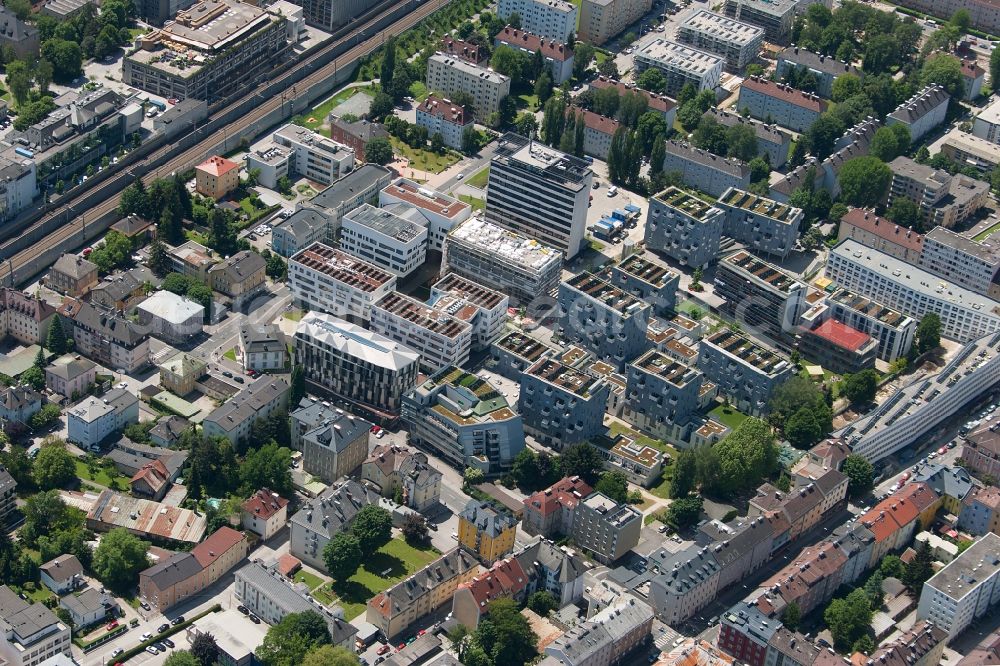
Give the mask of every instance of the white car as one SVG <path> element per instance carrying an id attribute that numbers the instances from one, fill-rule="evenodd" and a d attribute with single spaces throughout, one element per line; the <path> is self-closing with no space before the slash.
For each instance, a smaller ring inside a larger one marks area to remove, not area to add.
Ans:
<path id="1" fill-rule="evenodd" d="M 113 650 L 110 656 L 112 657 L 116 657 L 123 653 L 125 649 L 121 648 L 115 648 L 117 649 Z"/>
<path id="2" fill-rule="evenodd" d="M 142 634 L 141 639 L 143 641 L 150 640 L 153 636 L 154 635 L 150 632 L 146 632 Z"/>
<path id="3" fill-rule="evenodd" d="M 152 645 L 145 647 L 145 651 L 153 655 L 155 655 L 159 654 L 159 650 L 153 646 Z"/>

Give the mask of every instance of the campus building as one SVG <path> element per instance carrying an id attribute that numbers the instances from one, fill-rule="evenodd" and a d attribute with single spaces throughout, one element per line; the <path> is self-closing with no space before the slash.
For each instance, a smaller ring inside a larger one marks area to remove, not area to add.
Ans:
<path id="1" fill-rule="evenodd" d="M 451 230 L 471 216 L 472 209 L 470 205 L 411 180 L 399 177 L 379 192 L 378 207 L 386 207 L 392 204 L 400 204 L 417 209 L 428 222 L 427 235 L 428 250 L 443 251 L 444 239 Z"/>
<path id="2" fill-rule="evenodd" d="M 317 242 L 294 255 L 288 262 L 288 281 L 294 304 L 305 310 L 323 312 L 357 323 L 368 322 L 373 304 L 396 289 L 396 276 L 385 270 L 332 247 Z"/>
<path id="3" fill-rule="evenodd" d="M 287 124 L 272 134 L 272 140 L 275 144 L 289 149 L 289 167 L 287 171 L 323 185 L 330 185 L 354 170 L 355 164 L 355 153 L 351 148 L 304 127 L 293 124 Z"/>

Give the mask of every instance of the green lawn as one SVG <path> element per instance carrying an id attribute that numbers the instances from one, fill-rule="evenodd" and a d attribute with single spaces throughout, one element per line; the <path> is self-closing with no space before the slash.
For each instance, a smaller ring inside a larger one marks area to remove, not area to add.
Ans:
<path id="1" fill-rule="evenodd" d="M 708 413 L 719 422 L 735 430 L 748 416 L 731 407 L 727 407 L 723 405 L 719 405 Z"/>
<path id="2" fill-rule="evenodd" d="M 458 199 L 468 204 L 472 207 L 474 211 L 479 211 L 485 209 L 485 200 L 480 198 L 469 195 L 459 195 Z"/>
<path id="3" fill-rule="evenodd" d="M 302 582 L 306 584 L 309 590 L 314 590 L 319 587 L 324 583 L 323 579 L 316 575 L 304 570 L 301 570 L 297 573 L 296 573 L 293 579 L 296 583 Z"/>
<path id="4" fill-rule="evenodd" d="M 992 226 L 981 232 L 974 237 L 974 240 L 980 242 L 984 240 L 994 233 L 1000 230 L 1000 223 L 996 223 L 998 224 Z"/>
<path id="5" fill-rule="evenodd" d="M 335 601 L 344 608 L 345 618 L 349 621 L 363 613 L 370 598 L 404 579 L 440 556 L 439 552 L 432 548 L 422 550 L 412 547 L 400 538 L 391 541 L 366 559 L 357 572 L 344 583 L 325 584 L 311 594 L 320 602 L 329 605 Z"/>
<path id="6" fill-rule="evenodd" d="M 236 361 L 236 355 L 235 348 L 232 348 L 225 352 L 224 357 L 234 361 Z"/>
<path id="7" fill-rule="evenodd" d="M 532 93 L 533 94 L 521 94 L 517 95 L 517 108 L 524 108 L 530 111 L 537 111 L 539 106 L 538 103 L 538 97 Z"/>
<path id="8" fill-rule="evenodd" d="M 116 478 L 123 487 L 127 487 L 130 479 L 120 474 L 112 467 L 110 470 L 100 465 L 97 466 L 97 473 L 92 475 L 87 465 L 83 460 L 75 459 L 76 473 L 80 479 L 92 482 L 110 488 L 113 478 Z"/>
<path id="9" fill-rule="evenodd" d="M 663 452 L 671 455 L 674 460 L 677 456 L 677 450 L 665 442 L 646 436 L 622 423 L 613 420 L 609 427 L 612 438 L 619 435 L 625 435 L 634 439 L 638 444 L 655 448 Z"/>
<path id="10" fill-rule="evenodd" d="M 691 301 L 685 301 L 677 305 L 677 311 L 689 317 L 693 315 L 703 315 L 707 313 L 704 308 Z"/>
<path id="11" fill-rule="evenodd" d="M 191 230 L 185 230 L 184 232 L 186 240 L 192 240 L 202 245 L 206 245 L 208 241 L 207 237 L 195 231 Z"/>
<path id="12" fill-rule="evenodd" d="M 292 123 L 314 130 L 319 129 L 326 121 L 327 117 L 332 110 L 341 103 L 362 92 L 370 92 L 370 87 L 361 86 L 343 89 L 333 96 L 322 102 L 312 109 L 300 115 L 296 116 L 292 119 Z"/>
<path id="13" fill-rule="evenodd" d="M 429 150 L 414 148 L 395 137 L 390 137 L 393 148 L 395 154 L 405 158 L 409 161 L 409 168 L 435 174 L 440 173 L 460 160 L 460 156 L 452 151 L 448 151 L 443 154 L 439 154 Z"/>
<path id="14" fill-rule="evenodd" d="M 489 167 L 487 166 L 466 179 L 466 183 L 471 186 L 482 189 L 486 186 L 489 175 Z"/>
<path id="15" fill-rule="evenodd" d="M 301 320 L 303 316 L 303 312 L 301 310 L 297 310 L 293 309 L 285 312 L 282 315 L 282 317 L 291 321 L 297 322 Z"/>
<path id="16" fill-rule="evenodd" d="M 412 97 L 418 102 L 422 102 L 428 97 L 429 93 L 424 83 L 420 81 L 415 81 L 410 85 L 409 90 Z"/>

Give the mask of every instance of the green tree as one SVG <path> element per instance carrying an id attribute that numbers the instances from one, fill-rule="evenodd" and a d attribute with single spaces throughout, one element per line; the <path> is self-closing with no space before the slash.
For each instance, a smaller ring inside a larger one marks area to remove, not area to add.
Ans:
<path id="1" fill-rule="evenodd" d="M 801 449 L 807 449 L 819 441 L 823 436 L 822 426 L 817 420 L 811 409 L 807 407 L 803 407 L 790 416 L 783 427 L 784 433 L 790 443 L 795 447 Z"/>
<path id="2" fill-rule="evenodd" d="M 201 666 L 201 665 L 197 658 L 190 652 L 186 650 L 173 651 L 164 662 L 164 666 Z"/>
<path id="3" fill-rule="evenodd" d="M 305 394 L 305 379 L 303 370 L 300 364 L 294 364 L 292 369 L 290 381 L 290 405 L 298 405 Z"/>
<path id="4" fill-rule="evenodd" d="M 894 35 L 880 34 L 866 39 L 862 63 L 862 67 L 865 72 L 878 75 L 883 72 L 889 72 L 891 68 L 900 63 L 900 44 Z"/>
<path id="5" fill-rule="evenodd" d="M 665 138 L 662 136 L 657 136 L 650 152 L 650 173 L 651 177 L 663 173 L 663 165 L 665 158 Z"/>
<path id="6" fill-rule="evenodd" d="M 924 315 L 917 327 L 916 334 L 916 341 L 917 351 L 921 354 L 940 347 L 941 323 L 939 316 L 934 313 L 929 313 Z"/>
<path id="7" fill-rule="evenodd" d="M 832 431 L 832 413 L 826 401 L 826 397 L 813 381 L 796 374 L 787 380 L 775 390 L 769 402 L 770 414 L 768 418 L 771 423 L 777 427 L 783 428 L 792 415 L 804 408 L 808 408 L 822 427 L 822 436 Z"/>
<path id="8" fill-rule="evenodd" d="M 37 391 L 42 391 L 45 387 L 45 377 L 44 370 L 36 364 L 22 373 L 19 378 L 21 382 L 30 386 Z"/>
<path id="9" fill-rule="evenodd" d="M 473 487 L 484 482 L 485 480 L 485 474 L 481 469 L 469 467 L 464 470 L 463 477 L 463 483 L 465 487 Z"/>
<path id="10" fill-rule="evenodd" d="M 276 442 L 272 441 L 259 448 L 250 450 L 239 468 L 239 473 L 244 496 L 248 495 L 261 488 L 269 488 L 286 497 L 290 496 L 294 489 L 291 476 L 291 450 L 285 447 L 279 447 Z"/>
<path id="11" fill-rule="evenodd" d="M 752 160 L 757 157 L 759 151 L 756 133 L 752 126 L 744 124 L 736 124 L 725 129 L 725 140 L 728 147 L 726 156 L 753 163 Z M 768 173 L 771 167 L 768 164 Z"/>
<path id="12" fill-rule="evenodd" d="M 804 133 L 800 142 L 805 146 L 814 157 L 821 160 L 832 154 L 836 142 L 843 134 L 846 129 L 843 122 L 829 113 L 824 113 Z"/>
<path id="13" fill-rule="evenodd" d="M 322 615 L 315 611 L 309 610 L 302 612 L 289 614 L 268 630 L 264 640 L 256 652 L 257 656 L 265 666 L 301 666 L 304 662 L 307 653 L 317 647 L 332 644 L 326 621 Z"/>
<path id="14" fill-rule="evenodd" d="M 650 67 L 640 74 L 635 83 L 642 89 L 661 94 L 665 91 L 666 80 L 660 70 L 654 67 Z"/>
<path id="15" fill-rule="evenodd" d="M 868 156 L 861 156 L 849 160 L 842 166 L 837 178 L 841 186 L 841 197 L 846 203 L 859 207 L 874 207 L 881 203 L 892 177 L 892 173 L 888 166 L 876 157 Z"/>
<path id="16" fill-rule="evenodd" d="M 150 243 L 149 252 L 149 257 L 147 261 L 147 265 L 154 274 L 161 277 L 168 273 L 171 265 L 165 246 L 157 234 Z"/>
<path id="17" fill-rule="evenodd" d="M 492 661 L 495 666 L 523 666 L 538 656 L 536 647 L 538 638 L 525 617 L 520 614 L 517 604 L 511 599 L 502 598 L 491 602 L 488 614 L 483 618 L 472 636 L 472 644 L 481 649 Z M 466 665 L 470 663 L 467 658 Z"/>
<path id="18" fill-rule="evenodd" d="M 594 46 L 581 42 L 576 45 L 574 49 L 574 53 L 573 76 L 577 79 L 583 79 L 587 69 L 593 60 L 595 52 Z"/>
<path id="19" fill-rule="evenodd" d="M 921 227 L 921 216 L 920 211 L 916 204 L 911 200 L 902 196 L 898 196 L 893 201 L 886 213 L 886 217 L 895 224 L 904 227 L 914 229 L 919 231 Z"/>
<path id="20" fill-rule="evenodd" d="M 403 536 L 407 543 L 416 546 L 422 546 L 427 544 L 429 539 L 429 532 L 426 520 L 420 514 L 407 514 L 404 518 L 401 530 Z"/>
<path id="21" fill-rule="evenodd" d="M 870 154 L 885 162 L 890 162 L 906 150 L 909 146 L 900 146 L 898 139 L 896 134 L 890 126 L 883 126 L 876 131 L 871 143 Z"/>
<path id="22" fill-rule="evenodd" d="M 850 74 L 845 74 L 836 78 L 831 87 L 831 99 L 838 104 L 856 95 L 861 92 L 861 82 L 858 77 Z"/>
<path id="23" fill-rule="evenodd" d="M 932 565 L 934 560 L 929 543 L 928 541 L 923 541 L 917 550 L 916 556 L 906 565 L 903 574 L 902 581 L 913 594 L 919 594 L 923 587 L 923 585 L 934 573 Z"/>
<path id="24" fill-rule="evenodd" d="M 939 84 L 954 98 L 961 99 L 964 90 L 961 69 L 961 61 L 955 56 L 945 53 L 937 53 L 927 58 L 921 70 L 920 77 L 921 85 Z"/>
<path id="25" fill-rule="evenodd" d="M 842 651 L 847 650 L 863 635 L 870 629 L 872 613 L 871 605 L 868 597 L 862 587 L 853 591 L 845 598 L 834 599 L 828 606 L 824 613 L 824 618 L 832 634 L 835 646 Z"/>
<path id="26" fill-rule="evenodd" d="M 41 536 L 83 527 L 85 517 L 82 511 L 66 505 L 56 490 L 49 490 L 32 495 L 26 499 L 21 511 L 24 518 L 24 523 L 18 534 L 20 542 L 29 547 L 35 546 Z"/>
<path id="27" fill-rule="evenodd" d="M 325 645 L 320 645 L 309 650 L 306 654 L 302 662 L 302 666 L 356 666 L 360 663 L 357 656 L 349 650 L 341 646 Z"/>
<path id="28" fill-rule="evenodd" d="M 92 567 L 96 576 L 109 588 L 118 593 L 125 593 L 137 585 L 140 572 L 150 566 L 147 554 L 151 543 L 140 539 L 123 528 L 114 528 L 102 537 L 94 554 Z"/>
<path id="29" fill-rule="evenodd" d="M 744 421 L 729 435 L 713 447 L 718 463 L 718 478 L 713 489 L 721 495 L 729 497 L 757 486 L 763 478 L 773 472 L 777 463 L 777 451 L 773 434 L 767 424 L 757 418 L 749 418 Z"/>
<path id="30" fill-rule="evenodd" d="M 587 483 L 592 486 L 596 485 L 603 469 L 603 459 L 596 449 L 588 443 L 584 442 L 567 448 L 560 457 L 562 470 L 566 476 L 579 476 Z"/>
<path id="31" fill-rule="evenodd" d="M 48 490 L 66 486 L 76 478 L 76 470 L 74 458 L 67 450 L 63 440 L 53 439 L 43 443 L 38 454 L 33 466 L 33 479 L 39 489 Z"/>
<path id="32" fill-rule="evenodd" d="M 500 45 L 494 51 L 490 63 L 491 68 L 498 73 L 510 78 L 512 87 L 522 86 L 526 83 L 530 69 L 530 56 L 522 51 L 514 49 L 506 45 Z"/>
<path id="33" fill-rule="evenodd" d="M 626 503 L 628 495 L 628 480 L 624 473 L 620 471 L 607 471 L 602 474 L 595 487 L 595 490 L 604 494 L 614 500 L 620 503 Z"/>
<path id="34" fill-rule="evenodd" d="M 968 33 L 971 26 L 971 15 L 967 9 L 958 9 L 952 16 L 949 22 L 949 24 L 956 28 L 961 36 Z"/>
<path id="35" fill-rule="evenodd" d="M 83 55 L 80 45 L 72 41 L 56 38 L 45 41 L 41 46 L 41 54 L 43 58 L 52 64 L 54 80 L 63 83 L 67 83 L 82 74 L 82 63 Z"/>
<path id="36" fill-rule="evenodd" d="M 525 606 L 533 611 L 543 617 L 546 617 L 550 612 L 559 608 L 559 602 L 551 593 L 546 590 L 540 590 L 530 595 Z"/>
<path id="37" fill-rule="evenodd" d="M 364 557 L 357 536 L 349 532 L 341 532 L 334 535 L 324 548 L 323 557 L 328 573 L 338 582 L 344 582 L 356 572 Z"/>
<path id="38" fill-rule="evenodd" d="M 394 76 L 395 71 L 396 51 L 397 37 L 393 35 L 386 40 L 382 49 L 382 59 L 380 65 L 380 80 L 381 86 L 384 90 L 388 83 L 392 81 Z"/>
<path id="39" fill-rule="evenodd" d="M 670 489 L 670 496 L 675 499 L 687 497 L 689 493 L 696 489 L 697 479 L 697 473 L 696 458 L 694 452 L 685 448 L 679 452 L 674 468 Z"/>
<path id="40" fill-rule="evenodd" d="M 871 605 L 872 610 L 877 611 L 882 607 L 884 596 L 884 591 L 882 586 L 884 581 L 884 576 L 877 568 L 871 575 L 863 587 L 865 593 L 868 597 Z"/>
<path id="41" fill-rule="evenodd" d="M 882 560 L 879 566 L 879 570 L 885 578 L 892 577 L 902 581 L 905 571 L 905 566 L 897 555 L 887 555 Z"/>
<path id="42" fill-rule="evenodd" d="M 853 404 L 863 404 L 871 402 L 874 398 L 876 393 L 878 382 L 878 375 L 876 371 L 872 369 L 867 369 L 860 372 L 848 375 L 844 381 L 844 394 Z"/>
<path id="43" fill-rule="evenodd" d="M 33 461 L 27 454 L 25 448 L 10 443 L 6 434 L 0 431 L 0 452 L 0 464 L 5 468 L 15 481 L 19 489 L 23 492 L 34 487 L 34 480 L 32 475 Z"/>
<path id="44" fill-rule="evenodd" d="M 792 601 L 784 609 L 781 616 L 782 623 L 790 630 L 794 631 L 801 620 L 801 610 L 796 602 Z"/>
<path id="45" fill-rule="evenodd" d="M 461 151 L 467 155 L 473 155 L 479 152 L 479 135 L 473 126 L 470 125 L 463 130 L 461 141 Z"/>
<path id="46" fill-rule="evenodd" d="M 997 89 L 998 85 L 1000 82 L 1000 50 L 995 49 L 991 52 L 989 61 L 990 79 L 990 84 L 993 89 Z"/>
<path id="47" fill-rule="evenodd" d="M 679 530 L 692 526 L 698 522 L 703 506 L 703 499 L 700 497 L 686 497 L 672 501 L 668 508 L 666 517 L 668 524 Z"/>
<path id="48" fill-rule="evenodd" d="M 549 73 L 545 70 L 537 79 L 534 86 L 534 95 L 538 98 L 538 104 L 544 104 L 551 96 L 553 92 L 553 82 Z"/>
<path id="49" fill-rule="evenodd" d="M 17 106 L 22 108 L 28 100 L 31 89 L 31 78 L 28 66 L 24 61 L 18 60 L 6 64 L 6 77 L 7 85 L 12 95 Z"/>
<path id="50" fill-rule="evenodd" d="M 365 148 L 365 158 L 367 162 L 375 164 L 383 165 L 392 161 L 393 157 L 393 149 L 388 138 L 382 137 L 377 137 L 368 142 Z"/>
<path id="51" fill-rule="evenodd" d="M 858 454 L 851 454 L 844 460 L 841 470 L 848 478 L 848 490 L 851 496 L 856 498 L 862 496 L 872 489 L 875 473 L 873 466 L 865 457 Z"/>
<path id="52" fill-rule="evenodd" d="M 394 102 L 391 96 L 387 93 L 380 90 L 375 95 L 370 106 L 367 114 L 368 120 L 379 122 L 383 121 L 386 117 L 393 113 L 394 107 Z M 372 162 L 369 156 L 370 142 L 365 149 L 366 161 Z"/>
<path id="53" fill-rule="evenodd" d="M 370 554 L 375 552 L 390 541 L 392 537 L 392 517 L 389 511 L 377 505 L 370 504 L 362 508 L 356 515 L 352 524 L 351 532 L 357 537 L 362 552 Z"/>

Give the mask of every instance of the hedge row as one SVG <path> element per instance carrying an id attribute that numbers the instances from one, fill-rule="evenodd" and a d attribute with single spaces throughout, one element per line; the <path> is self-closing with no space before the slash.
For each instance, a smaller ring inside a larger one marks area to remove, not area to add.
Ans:
<path id="1" fill-rule="evenodd" d="M 207 610 L 177 625 L 171 627 L 165 632 L 158 634 L 134 647 L 127 650 L 117 658 L 117 661 L 123 663 L 132 658 L 145 651 L 145 648 L 155 643 L 180 632 L 184 630 L 199 619 L 213 613 L 223 610 L 220 604 L 216 604 Z"/>

